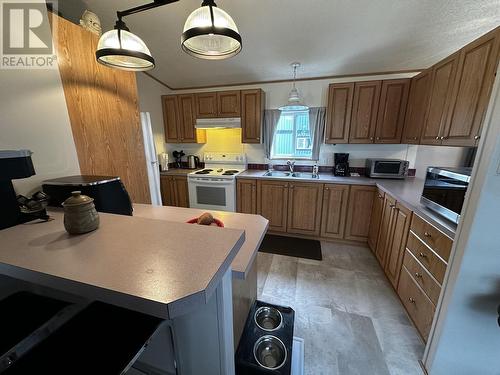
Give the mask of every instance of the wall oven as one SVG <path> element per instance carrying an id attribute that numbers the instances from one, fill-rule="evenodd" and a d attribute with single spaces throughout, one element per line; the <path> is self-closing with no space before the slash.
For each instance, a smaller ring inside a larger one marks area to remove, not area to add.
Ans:
<path id="1" fill-rule="evenodd" d="M 230 211 L 232 212 L 236 211 L 236 179 L 230 179 L 211 177 L 198 177 L 188 176 L 189 203 L 191 208 L 196 208 L 210 210 Z"/>
<path id="2" fill-rule="evenodd" d="M 425 206 L 451 221 L 458 224 L 466 193 L 470 181 L 471 171 L 472 168 L 457 168 L 435 167 L 428 167 L 424 186 L 421 198 L 421 203 Z"/>
<path id="3" fill-rule="evenodd" d="M 366 159 L 366 165 L 365 172 L 368 177 L 375 178 L 403 179 L 407 176 L 408 172 L 409 162 L 404 160 L 394 159 Z"/>

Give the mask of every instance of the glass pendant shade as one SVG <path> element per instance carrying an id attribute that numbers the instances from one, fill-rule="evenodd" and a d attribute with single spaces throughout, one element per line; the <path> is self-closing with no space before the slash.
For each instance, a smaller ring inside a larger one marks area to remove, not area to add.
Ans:
<path id="1" fill-rule="evenodd" d="M 308 108 L 302 101 L 300 97 L 300 95 L 298 91 L 294 86 L 289 95 L 288 102 L 283 106 L 282 106 L 278 108 L 282 111 L 296 111 L 307 110 Z"/>
<path id="2" fill-rule="evenodd" d="M 241 37 L 234 21 L 224 10 L 218 8 L 212 0 L 205 0 L 200 8 L 197 9 L 190 14 L 185 23 L 181 39 L 181 45 L 183 50 L 187 53 L 193 56 L 204 59 L 212 59 L 216 60 L 229 58 L 239 53 L 242 48 Z"/>
<path id="3" fill-rule="evenodd" d="M 136 35 L 126 30 L 120 28 L 116 28 L 103 34 L 99 40 L 96 52 L 96 57 L 98 62 L 104 65 L 124 70 L 135 71 L 144 71 L 153 69 L 155 65 L 155 61 L 145 43 Z"/>

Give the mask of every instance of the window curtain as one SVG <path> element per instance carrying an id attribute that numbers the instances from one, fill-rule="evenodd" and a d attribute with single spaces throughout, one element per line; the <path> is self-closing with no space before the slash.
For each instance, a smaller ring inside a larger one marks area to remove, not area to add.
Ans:
<path id="1" fill-rule="evenodd" d="M 281 115 L 281 111 L 278 109 L 270 109 L 264 111 L 264 125 L 263 127 L 264 131 L 263 144 L 264 142 L 265 154 L 266 158 L 271 158 L 271 151 L 275 130 L 276 132 L 277 125 Z"/>
<path id="2" fill-rule="evenodd" d="M 312 145 L 312 160 L 319 160 L 320 147 L 323 142 L 323 138 L 326 118 L 326 107 L 314 107 L 309 109 L 309 124 L 311 133 Z"/>

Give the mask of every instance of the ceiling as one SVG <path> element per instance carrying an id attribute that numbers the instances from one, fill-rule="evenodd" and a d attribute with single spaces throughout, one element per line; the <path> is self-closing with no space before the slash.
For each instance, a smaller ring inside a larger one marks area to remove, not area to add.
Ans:
<path id="1" fill-rule="evenodd" d="M 156 60 L 156 67 L 151 74 L 172 88 L 192 87 L 287 79 L 293 74 L 289 64 L 294 61 L 301 61 L 302 65 L 298 72 L 298 78 L 418 69 L 426 68 L 486 32 L 500 25 L 500 0 L 262 0 L 218 0 L 217 4 L 232 16 L 238 27 L 243 40 L 243 50 L 239 55 L 224 61 L 210 61 L 197 59 L 186 54 L 180 49 L 180 37 L 186 17 L 201 4 L 201 0 L 180 0 L 179 2 L 130 16 L 124 19 L 132 32 L 140 36 L 147 44 Z M 98 14 L 101 19 L 104 32 L 113 27 L 116 10 L 122 10 L 145 3 L 151 0 L 83 0 L 87 8 Z"/>

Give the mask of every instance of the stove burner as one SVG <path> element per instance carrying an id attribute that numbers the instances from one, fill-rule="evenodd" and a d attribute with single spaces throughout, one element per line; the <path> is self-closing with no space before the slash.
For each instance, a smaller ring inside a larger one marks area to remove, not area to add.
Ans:
<path id="1" fill-rule="evenodd" d="M 195 172 L 195 174 L 208 174 L 214 170 L 211 169 L 206 169 L 199 171 Z"/>
<path id="2" fill-rule="evenodd" d="M 222 174 L 225 175 L 233 175 L 239 172 L 238 170 L 227 170 Z"/>

